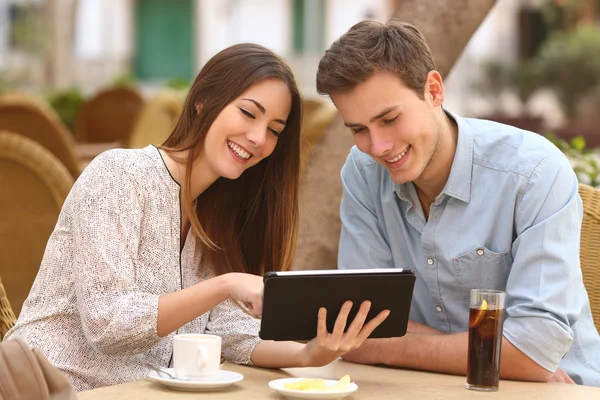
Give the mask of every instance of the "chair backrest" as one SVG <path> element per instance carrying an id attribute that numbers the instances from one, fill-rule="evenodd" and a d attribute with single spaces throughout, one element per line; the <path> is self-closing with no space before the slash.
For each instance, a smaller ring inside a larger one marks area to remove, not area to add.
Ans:
<path id="1" fill-rule="evenodd" d="M 587 185 L 579 184 L 579 193 L 583 202 L 584 213 L 581 234 L 581 240 L 580 257 L 584 283 L 589 297 L 595 325 L 600 333 L 600 189 L 596 189 Z"/>
<path id="2" fill-rule="evenodd" d="M 16 315 L 19 315 L 23 303 L 28 295 L 39 268 L 48 239 L 56 224 L 63 203 L 73 184 L 73 179 L 65 167 L 53 154 L 36 142 L 18 134 L 0 131 L 0 196 L 0 252 L 2 259 L 0 270 L 7 296 Z"/>
<path id="3" fill-rule="evenodd" d="M 0 101 L 0 130 L 8 131 L 22 135 L 35 141 L 47 149 L 57 158 L 63 163 L 75 180 L 81 173 L 81 164 L 75 152 L 75 142 L 73 137 L 62 124 L 58 118 L 52 114 L 52 111 L 32 102 L 20 101 L 16 102 L 8 101 Z"/>
<path id="4" fill-rule="evenodd" d="M 8 91 L 0 93 L 0 105 L 21 105 L 30 106 L 45 114 L 53 123 L 62 124 L 59 116 L 49 103 L 40 97 L 30 93 L 21 91 Z"/>
<path id="5" fill-rule="evenodd" d="M 75 137 L 79 142 L 98 143 L 105 143 L 114 142 L 127 143 L 132 132 L 134 126 L 145 103 L 139 92 L 131 88 L 123 87 L 117 87 L 100 92 L 83 104 L 78 111 L 75 121 Z"/>
<path id="6" fill-rule="evenodd" d="M 158 145 L 162 145 L 172 132 L 181 114 L 183 107 L 183 100 L 180 94 L 173 91 L 167 91 L 165 90 L 156 95 L 143 109 L 136 123 L 132 133 L 129 139 L 126 143 L 126 147 L 135 148 L 142 148 L 150 144 Z"/>
<path id="7" fill-rule="evenodd" d="M 0 279 L 0 342 L 6 334 L 14 325 L 16 321 L 16 318 L 6 294 L 4 286 L 3 287 L 1 276 Z"/>

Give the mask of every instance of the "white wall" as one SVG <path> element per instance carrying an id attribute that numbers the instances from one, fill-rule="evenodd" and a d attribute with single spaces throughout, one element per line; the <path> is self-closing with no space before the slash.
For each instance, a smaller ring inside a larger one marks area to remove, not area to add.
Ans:
<path id="1" fill-rule="evenodd" d="M 501 60 L 508 65 L 514 64 L 518 55 L 518 12 L 520 7 L 519 0 L 499 0 L 470 40 L 445 81 L 446 97 L 445 106 L 450 110 L 466 116 L 474 116 L 488 113 L 492 111 L 490 102 L 482 98 L 473 87 L 477 79 L 481 78 L 481 65 L 491 59 Z M 511 104 L 507 104 L 508 112 L 511 108 Z M 513 109 L 519 106 L 513 103 Z"/>
<path id="2" fill-rule="evenodd" d="M 196 34 L 197 40 L 196 69 L 198 69 L 215 54 L 222 49 L 239 42 L 254 42 L 269 48 L 283 56 L 287 53 L 291 39 L 290 32 L 291 20 L 289 2 L 285 0 L 196 0 L 196 20 L 200 30 Z"/>
<path id="3" fill-rule="evenodd" d="M 325 2 L 325 17 L 324 50 L 328 48 L 332 43 L 349 29 L 353 25 L 358 22 L 367 18 L 384 22 L 390 18 L 391 12 L 388 0 L 323 0 Z M 294 71 L 303 95 L 308 98 L 313 97 L 319 97 L 316 91 L 316 72 L 322 53 L 297 55 L 291 54 L 291 50 L 288 59 Z M 291 46 L 291 38 L 289 44 Z"/>
<path id="4" fill-rule="evenodd" d="M 252 42 L 258 43 L 280 54 L 285 55 L 290 47 L 292 18 L 288 1 L 283 0 L 240 0 L 240 7 L 238 11 L 239 20 L 233 22 L 239 22 L 237 41 Z"/>
<path id="5" fill-rule="evenodd" d="M 104 30 L 103 22 L 105 14 L 107 11 L 106 3 L 95 0 L 79 0 L 75 28 L 75 58 L 79 60 L 96 60 L 101 59 L 104 55 L 107 44 L 104 39 Z"/>
<path id="6" fill-rule="evenodd" d="M 130 1 L 118 0 L 103 0 L 106 4 L 106 12 L 104 20 L 105 35 L 107 46 L 107 56 L 114 59 L 129 59 L 133 50 L 133 34 L 134 30 L 132 25 L 133 21 Z"/>
<path id="7" fill-rule="evenodd" d="M 132 2 L 124 0 L 79 0 L 78 12 L 75 31 L 75 56 L 81 60 L 88 60 L 129 58 L 133 50 L 133 33 Z"/>
<path id="8" fill-rule="evenodd" d="M 327 47 L 340 36 L 348 30 L 351 26 L 360 21 L 368 18 L 384 22 L 390 17 L 391 12 L 388 0 L 326 0 L 326 17 L 325 42 Z"/>

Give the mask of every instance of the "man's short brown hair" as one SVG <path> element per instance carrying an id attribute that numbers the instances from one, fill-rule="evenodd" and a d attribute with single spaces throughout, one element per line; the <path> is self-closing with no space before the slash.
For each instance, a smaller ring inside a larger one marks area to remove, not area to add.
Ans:
<path id="1" fill-rule="evenodd" d="M 356 24 L 330 46 L 319 63 L 316 80 L 318 93 L 330 95 L 352 89 L 357 85 L 365 81 L 376 71 L 386 71 L 396 74 L 406 86 L 422 98 L 427 75 L 431 70 L 435 70 L 435 64 L 429 48 L 421 32 L 411 24 L 397 20 L 392 20 L 385 24 L 374 21 L 363 21 Z"/>

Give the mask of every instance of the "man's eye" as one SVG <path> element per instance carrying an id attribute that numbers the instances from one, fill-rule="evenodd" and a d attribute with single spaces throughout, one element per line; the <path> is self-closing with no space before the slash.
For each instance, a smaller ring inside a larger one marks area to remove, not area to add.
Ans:
<path id="1" fill-rule="evenodd" d="M 243 108 L 239 108 L 242 113 L 246 116 L 252 119 L 255 119 L 255 117 L 252 113 L 247 110 Z"/>
<path id="2" fill-rule="evenodd" d="M 356 134 L 359 133 L 363 132 L 366 129 L 363 127 L 359 127 L 357 128 L 353 128 L 351 129 L 352 133 Z"/>

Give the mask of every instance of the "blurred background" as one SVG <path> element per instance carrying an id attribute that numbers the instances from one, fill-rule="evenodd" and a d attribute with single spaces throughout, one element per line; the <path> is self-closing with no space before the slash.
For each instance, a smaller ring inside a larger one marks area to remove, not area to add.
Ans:
<path id="1" fill-rule="evenodd" d="M 207 60 L 221 49 L 239 42 L 257 42 L 281 54 L 292 66 L 305 98 L 303 166 L 298 268 L 334 268 L 339 230 L 340 168 L 352 143 L 333 105 L 315 92 L 315 69 L 324 50 L 353 24 L 366 18 L 385 22 L 407 4 L 414 8 L 427 4 L 447 10 L 436 36 L 427 38 L 452 47 L 452 36 L 445 38 L 445 29 L 460 30 L 462 7 L 479 2 L 489 4 L 482 22 L 465 39 L 466 45 L 446 76 L 446 108 L 464 116 L 486 118 L 528 129 L 550 138 L 569 158 L 581 182 L 599 188 L 600 108 L 600 0 L 476 0 L 470 1 L 360 0 L 0 0 L 0 252 L 0 273 L 17 314 L 35 276 L 48 237 L 53 228 L 65 197 L 84 167 L 100 152 L 116 147 L 143 147 L 150 143 L 159 144 L 168 136 L 181 110 L 182 103 L 190 83 Z M 443 45 L 435 50 L 444 53 Z"/>
<path id="2" fill-rule="evenodd" d="M 0 91 L 19 89 L 43 96 L 54 108 L 67 127 L 72 128 L 80 104 L 102 90 L 118 85 L 136 88 L 145 99 L 166 87 L 183 91 L 205 62 L 218 51 L 232 44 L 244 41 L 260 43 L 281 54 L 292 66 L 307 98 L 316 97 L 314 81 L 316 66 L 323 51 L 353 24 L 363 19 L 388 20 L 396 11 L 403 0 L 0 0 Z M 588 146 L 600 145 L 596 115 L 600 105 L 600 0 L 498 0 L 469 42 L 447 78 L 448 108 L 462 115 L 496 119 L 542 133 L 551 131 L 562 138 L 584 137 Z"/>
<path id="3" fill-rule="evenodd" d="M 403 0 L 0 0 L 0 90 L 20 89 L 38 93 L 49 99 L 67 126 L 72 126 L 77 103 L 110 86 L 123 85 L 134 87 L 146 97 L 165 87 L 184 90 L 205 62 L 218 51 L 232 44 L 244 41 L 260 43 L 281 54 L 293 67 L 306 97 L 315 97 L 314 77 L 317 63 L 323 51 L 353 24 L 363 19 L 386 20 L 394 14 Z M 568 139 L 580 134 L 586 137 L 589 145 L 600 145 L 595 136 L 595 123 L 585 124 L 584 119 L 594 120 L 600 101 L 598 85 L 600 80 L 600 0 L 498 0 L 465 49 L 446 80 L 449 96 L 446 107 L 464 115 L 498 119 L 538 131 L 551 130 Z"/>

